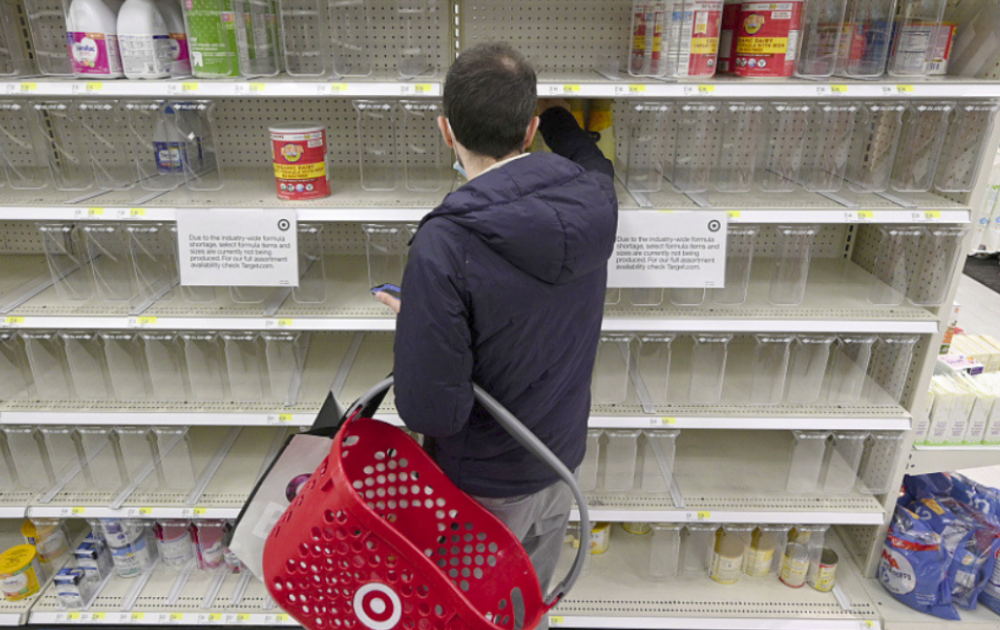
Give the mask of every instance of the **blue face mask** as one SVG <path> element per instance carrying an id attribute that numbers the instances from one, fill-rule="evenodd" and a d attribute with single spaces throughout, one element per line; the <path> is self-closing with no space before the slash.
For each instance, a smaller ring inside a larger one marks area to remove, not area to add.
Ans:
<path id="1" fill-rule="evenodd" d="M 453 165 L 454 170 L 460 174 L 467 180 L 469 179 L 463 166 L 457 158 Z"/>

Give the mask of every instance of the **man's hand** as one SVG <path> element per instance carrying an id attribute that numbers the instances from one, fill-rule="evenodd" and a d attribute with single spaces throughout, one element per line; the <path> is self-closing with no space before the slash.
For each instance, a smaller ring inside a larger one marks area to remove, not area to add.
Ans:
<path id="1" fill-rule="evenodd" d="M 379 292 L 375 294 L 376 299 L 387 306 L 392 309 L 395 314 L 398 315 L 400 311 L 401 304 L 400 300 L 385 292 Z"/>
<path id="2" fill-rule="evenodd" d="M 540 115 L 549 109 L 556 107 L 562 107 L 568 111 L 572 108 L 566 99 L 557 98 L 559 99 L 539 99 L 538 101 L 537 114 Z"/>

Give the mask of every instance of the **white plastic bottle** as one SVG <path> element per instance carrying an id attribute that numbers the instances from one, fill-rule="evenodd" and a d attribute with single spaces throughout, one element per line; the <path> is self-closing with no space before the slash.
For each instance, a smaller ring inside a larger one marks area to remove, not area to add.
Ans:
<path id="1" fill-rule="evenodd" d="M 67 40 L 68 50 L 74 74 L 86 78 L 118 78 L 123 76 L 117 34 L 117 17 L 114 0 L 106 3 L 102 0 L 72 0 L 67 13 Z"/>
<path id="2" fill-rule="evenodd" d="M 118 36 L 124 72 L 128 79 L 156 79 L 169 78 L 173 61 L 171 41 L 166 22 L 153 0 L 126 0 L 118 15 Z"/>
<path id="3" fill-rule="evenodd" d="M 191 75 L 191 69 L 188 44 L 183 16 L 177 0 L 156 0 L 156 4 L 166 24 L 171 40 L 173 66 L 170 74 L 175 77 Z"/>

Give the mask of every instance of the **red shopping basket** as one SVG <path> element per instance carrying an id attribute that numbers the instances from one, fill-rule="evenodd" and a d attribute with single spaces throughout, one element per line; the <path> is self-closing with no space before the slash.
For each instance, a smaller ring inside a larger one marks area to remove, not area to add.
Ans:
<path id="1" fill-rule="evenodd" d="M 569 591 L 581 572 L 585 552 L 589 551 L 589 521 L 586 504 L 573 475 L 543 444 L 495 400 L 476 386 L 475 397 L 520 444 L 547 462 L 573 490 L 580 512 L 582 542 L 570 573 L 549 595 L 544 597 L 529 558 L 516 536 L 498 519 L 453 484 L 414 439 L 400 429 L 374 419 L 360 417 L 367 404 L 392 386 L 391 378 L 374 387 L 350 408 L 328 458 L 313 474 L 270 533 L 265 546 L 263 566 L 266 586 L 277 604 L 309 630 L 359 629 L 451 630 L 530 629 Z"/>

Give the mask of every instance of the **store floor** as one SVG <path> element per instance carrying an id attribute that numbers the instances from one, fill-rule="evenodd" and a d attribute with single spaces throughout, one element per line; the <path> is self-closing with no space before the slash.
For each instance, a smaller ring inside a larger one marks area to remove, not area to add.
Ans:
<path id="1" fill-rule="evenodd" d="M 963 274 L 955 300 L 960 304 L 959 318 L 959 325 L 967 334 L 990 334 L 996 336 L 1000 335 L 1000 293 L 995 292 L 968 276 Z"/>

